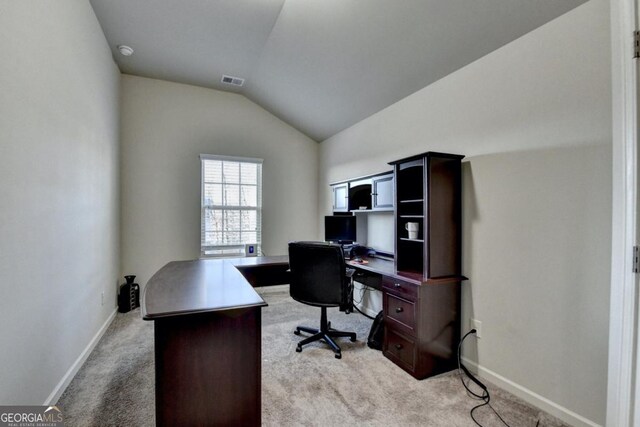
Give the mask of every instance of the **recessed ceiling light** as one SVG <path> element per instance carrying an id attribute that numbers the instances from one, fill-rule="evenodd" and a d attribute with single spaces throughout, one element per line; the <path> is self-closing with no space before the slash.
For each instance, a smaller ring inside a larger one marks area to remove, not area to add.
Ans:
<path id="1" fill-rule="evenodd" d="M 124 56 L 131 56 L 133 53 L 134 52 L 132 48 L 126 45 L 118 45 L 117 48 L 120 53 Z"/>

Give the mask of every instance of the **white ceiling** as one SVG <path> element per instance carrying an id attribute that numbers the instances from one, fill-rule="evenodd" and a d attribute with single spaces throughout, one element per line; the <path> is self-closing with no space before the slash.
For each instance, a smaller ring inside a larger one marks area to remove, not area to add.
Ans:
<path id="1" fill-rule="evenodd" d="M 579 0 L 90 0 L 122 73 L 126 73 L 241 93 L 317 141 L 321 141 L 407 96 L 585 2 Z M 219 83 L 223 74 L 246 78 L 243 88 L 235 88 Z M 118 54 L 116 48 L 119 44 L 129 45 L 136 51 L 130 58 Z"/>

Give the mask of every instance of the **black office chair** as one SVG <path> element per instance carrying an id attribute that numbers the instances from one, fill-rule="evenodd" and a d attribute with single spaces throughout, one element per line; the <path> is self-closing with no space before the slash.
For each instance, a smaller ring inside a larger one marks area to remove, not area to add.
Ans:
<path id="1" fill-rule="evenodd" d="M 332 347 L 336 358 L 341 359 L 341 349 L 332 338 L 341 337 L 349 337 L 352 342 L 356 341 L 356 333 L 340 331 L 331 328 L 331 324 L 327 320 L 327 307 L 340 307 L 340 311 L 349 311 L 351 304 L 351 280 L 348 276 L 341 246 L 319 242 L 291 242 L 289 246 L 290 284 L 290 294 L 292 298 L 299 302 L 321 308 L 321 314 L 320 329 L 303 326 L 298 326 L 294 333 L 299 336 L 302 331 L 313 335 L 300 341 L 297 346 L 296 351 L 301 353 L 303 345 L 319 340 L 323 340 Z"/>

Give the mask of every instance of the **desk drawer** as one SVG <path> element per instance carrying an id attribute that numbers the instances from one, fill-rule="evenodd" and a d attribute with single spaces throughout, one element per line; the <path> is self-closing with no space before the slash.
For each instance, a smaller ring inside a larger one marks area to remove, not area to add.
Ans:
<path id="1" fill-rule="evenodd" d="M 382 281 L 382 285 L 383 289 L 390 292 L 394 294 L 413 301 L 416 301 L 418 297 L 418 285 L 391 277 L 383 276 Z"/>
<path id="2" fill-rule="evenodd" d="M 392 330 L 388 329 L 386 332 L 387 334 L 386 339 L 385 355 L 392 360 L 405 369 L 412 371 L 415 369 L 416 355 L 416 346 L 414 341 L 410 338 L 401 335 Z"/>
<path id="3" fill-rule="evenodd" d="M 393 325 L 396 322 L 408 329 L 411 333 L 415 333 L 416 319 L 416 308 L 415 303 L 395 296 L 391 294 L 385 293 L 383 302 L 385 315 L 386 319 L 390 320 Z"/>

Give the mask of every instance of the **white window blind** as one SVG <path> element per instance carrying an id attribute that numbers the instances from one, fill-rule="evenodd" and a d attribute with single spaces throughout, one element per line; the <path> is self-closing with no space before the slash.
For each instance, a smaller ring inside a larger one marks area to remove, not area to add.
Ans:
<path id="1" fill-rule="evenodd" d="M 202 183 L 201 196 L 201 256 L 233 256 L 244 255 L 244 244 L 256 244 L 258 254 L 261 250 L 262 167 L 262 159 L 258 159 L 209 155 L 200 155 Z"/>

